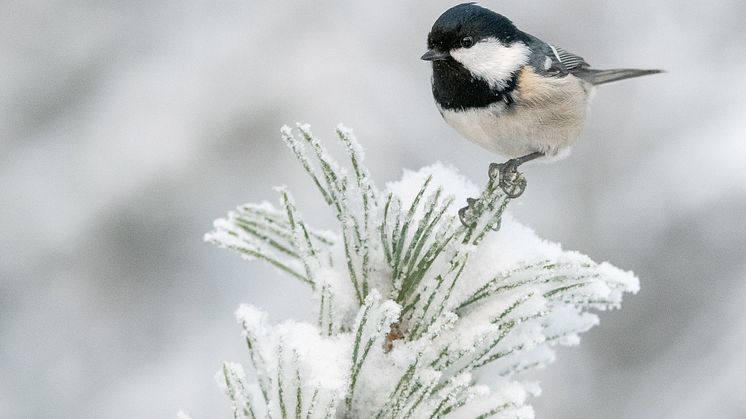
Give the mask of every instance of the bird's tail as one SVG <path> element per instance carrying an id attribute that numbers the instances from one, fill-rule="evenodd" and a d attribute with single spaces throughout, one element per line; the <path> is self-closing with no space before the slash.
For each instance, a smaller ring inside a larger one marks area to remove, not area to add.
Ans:
<path id="1" fill-rule="evenodd" d="M 651 70 L 629 69 L 591 70 L 593 69 L 588 69 L 583 75 L 579 76 L 594 85 L 599 85 L 626 79 L 665 72 L 662 70 Z"/>

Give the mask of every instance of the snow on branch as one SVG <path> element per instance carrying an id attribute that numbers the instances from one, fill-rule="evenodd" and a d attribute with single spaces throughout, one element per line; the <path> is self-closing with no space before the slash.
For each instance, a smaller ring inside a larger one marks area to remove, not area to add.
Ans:
<path id="1" fill-rule="evenodd" d="M 234 417 L 356 418 L 533 417 L 533 410 L 526 403 L 531 390 L 516 379 L 521 372 L 543 366 L 554 360 L 553 345 L 577 345 L 580 334 L 598 323 L 597 315 L 588 311 L 620 307 L 623 293 L 638 291 L 638 279 L 632 274 L 542 240 L 504 211 L 511 199 L 490 182 L 471 207 L 468 228 L 459 221 L 454 207 L 455 195 L 462 199 L 477 189 L 454 170 L 438 164 L 405 175 L 379 192 L 363 164 L 364 154 L 352 131 L 340 125 L 336 132 L 348 155 L 348 164 L 339 164 L 304 124 L 295 131 L 285 126 L 280 134 L 340 222 L 336 233 L 315 230 L 306 223 L 288 190 L 279 187 L 280 206 L 245 204 L 216 222 L 214 231 L 206 235 L 206 240 L 232 250 L 249 259 L 258 259 L 309 285 L 314 292 L 315 324 L 290 321 L 271 326 L 260 309 L 245 304 L 236 312 L 247 344 L 252 371 L 247 375 L 240 365 L 226 363 L 217 378 L 232 402 Z M 491 387 L 480 383 L 478 372 L 488 368 L 492 376 Z"/>

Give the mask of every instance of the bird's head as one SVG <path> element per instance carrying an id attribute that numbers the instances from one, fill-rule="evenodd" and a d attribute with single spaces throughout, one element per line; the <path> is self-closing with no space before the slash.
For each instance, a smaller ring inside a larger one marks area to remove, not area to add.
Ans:
<path id="1" fill-rule="evenodd" d="M 445 70 L 450 66 L 463 66 L 474 77 L 481 78 L 495 88 L 503 87 L 518 69 L 528 62 L 530 51 L 526 41 L 526 36 L 506 17 L 472 3 L 465 3 L 453 7 L 444 12 L 435 22 L 428 36 L 427 44 L 428 50 L 420 59 L 433 62 L 434 71 Z"/>

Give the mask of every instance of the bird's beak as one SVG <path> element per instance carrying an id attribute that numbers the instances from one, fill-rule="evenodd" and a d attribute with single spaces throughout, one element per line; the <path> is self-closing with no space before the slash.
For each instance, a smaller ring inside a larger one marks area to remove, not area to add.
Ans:
<path id="1" fill-rule="evenodd" d="M 422 55 L 421 59 L 427 61 L 440 61 L 448 59 L 451 55 L 447 52 L 442 52 L 435 49 L 429 49 L 426 53 Z"/>

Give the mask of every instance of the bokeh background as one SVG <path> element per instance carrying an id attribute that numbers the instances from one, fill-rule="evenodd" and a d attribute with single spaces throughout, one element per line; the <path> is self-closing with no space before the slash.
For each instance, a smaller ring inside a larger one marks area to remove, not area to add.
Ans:
<path id="1" fill-rule="evenodd" d="M 309 121 L 319 136 L 331 139 L 338 121 L 353 127 L 367 150 L 367 161 L 379 185 L 399 177 L 403 168 L 415 169 L 441 159 L 481 184 L 492 156 L 462 140 L 441 120 L 431 100 L 428 65 L 419 60 L 431 22 L 454 2 L 244 1 L 166 0 L 162 1 L 4 0 L 0 8 L 0 418 L 164 418 L 183 408 L 195 418 L 229 417 L 229 406 L 212 379 L 223 360 L 247 361 L 233 311 L 243 301 L 268 309 L 274 321 L 311 316 L 307 290 L 294 280 L 201 242 L 212 221 L 240 203 L 275 199 L 272 185 L 287 184 L 296 194 L 303 213 L 325 227 L 333 221 L 278 136 L 280 125 Z M 600 326 L 585 335 L 579 347 L 560 349 L 558 362 L 530 378 L 541 381 L 544 394 L 533 401 L 539 418 L 746 418 L 746 158 L 746 1 L 538 0 L 529 2 L 486 0 L 481 3 L 510 17 L 524 30 L 576 52 L 598 67 L 664 68 L 670 73 L 608 86 L 598 92 L 586 131 L 571 157 L 554 165 L 528 165 L 529 189 L 510 211 L 542 236 L 639 274 L 642 292 L 626 298 L 622 311 L 602 313 Z"/>

